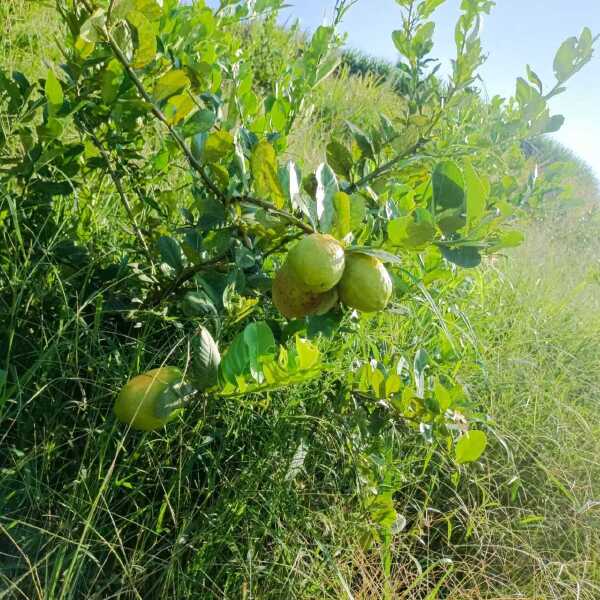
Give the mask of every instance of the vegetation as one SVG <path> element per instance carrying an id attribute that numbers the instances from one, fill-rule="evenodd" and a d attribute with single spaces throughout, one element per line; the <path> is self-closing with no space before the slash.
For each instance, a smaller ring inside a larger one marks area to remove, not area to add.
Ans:
<path id="1" fill-rule="evenodd" d="M 554 60 L 556 84 L 545 88 L 529 67 L 513 99 L 483 102 L 473 85 L 483 55 L 477 34 L 479 18 L 493 7 L 485 0 L 465 1 L 457 30 L 457 54 L 450 82 L 438 81 L 431 55 L 435 0 L 398 2 L 401 88 L 369 70 L 361 75 L 340 66 L 340 43 L 334 27 L 322 26 L 309 38 L 276 27 L 277 1 L 223 3 L 220 10 L 148 0 L 28 2 L 11 0 L 0 7 L 7 37 L 0 42 L 0 333 L 0 598 L 473 598 L 524 597 L 596 599 L 600 594 L 599 483 L 600 419 L 597 414 L 599 309 L 597 186 L 585 167 L 542 137 L 563 123 L 549 112 L 550 101 L 591 57 L 594 40 L 587 29 L 561 46 Z M 337 2 L 334 26 L 352 3 Z M 297 287 L 300 307 L 289 305 Z"/>

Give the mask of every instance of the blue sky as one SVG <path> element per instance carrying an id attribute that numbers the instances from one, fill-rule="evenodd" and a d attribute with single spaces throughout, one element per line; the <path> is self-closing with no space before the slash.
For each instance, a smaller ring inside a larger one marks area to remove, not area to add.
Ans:
<path id="1" fill-rule="evenodd" d="M 590 26 L 594 35 L 600 32 L 600 0 L 497 0 L 497 6 L 485 21 L 482 36 L 484 47 L 490 57 L 481 72 L 489 96 L 497 94 L 505 96 L 513 95 L 516 76 L 523 75 L 527 62 L 538 73 L 546 85 L 553 85 L 552 64 L 555 52 L 565 38 L 579 34 L 584 26 Z M 552 100 L 551 111 L 566 116 L 566 123 L 555 137 L 575 151 L 592 166 L 600 177 L 600 46 L 591 63 L 568 83 L 568 91 Z M 359 0 L 346 16 L 342 28 L 348 35 L 348 44 L 361 49 L 373 55 L 394 60 L 397 55 L 391 39 L 391 32 L 400 26 L 400 9 L 394 0 Z M 433 54 L 447 65 L 454 54 L 453 31 L 459 11 L 460 0 L 447 0 L 433 16 L 436 23 L 436 47 Z M 334 0 L 288 0 L 293 6 L 286 11 L 287 18 L 299 18 L 304 29 L 312 29 L 330 15 Z"/>

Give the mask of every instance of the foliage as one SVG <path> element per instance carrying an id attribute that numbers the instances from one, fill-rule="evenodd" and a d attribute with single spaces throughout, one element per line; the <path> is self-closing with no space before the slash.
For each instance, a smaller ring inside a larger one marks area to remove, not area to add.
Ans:
<path id="1" fill-rule="evenodd" d="M 411 518 L 400 510 L 401 499 L 417 507 L 424 476 L 455 491 L 470 469 L 459 465 L 478 460 L 493 426 L 458 374 L 475 346 L 459 304 L 472 284 L 472 266 L 523 241 L 513 225 L 524 210 L 542 205 L 550 191 L 523 154 L 523 142 L 557 129 L 563 121 L 549 112 L 548 102 L 591 56 L 593 41 L 588 29 L 561 47 L 555 61 L 556 83 L 547 94 L 533 71 L 517 82 L 516 97 L 483 103 L 473 87 L 483 58 L 478 23 L 493 3 L 481 0 L 464 2 L 456 31 L 457 51 L 450 82 L 439 83 L 431 56 L 435 0 L 400 2 L 400 26 L 393 36 L 401 57 L 403 99 L 396 112 L 362 123 L 335 121 L 318 165 L 307 165 L 291 155 L 296 133 L 328 79 L 338 74 L 342 40 L 333 25 L 323 25 L 302 43 L 252 62 L 264 38 L 290 39 L 273 24 L 282 1 L 225 1 L 215 10 L 200 2 L 181 7 L 173 0 L 57 0 L 63 26 L 59 44 L 63 57 L 37 79 L 5 68 L 0 73 L 0 234 L 2 238 L 2 321 L 9 324 L 2 342 L 0 416 L 10 424 L 2 443 L 12 450 L 2 489 L 13 537 L 34 556 L 46 551 L 55 533 L 48 518 L 59 504 L 73 512 L 63 525 L 78 541 L 61 547 L 47 580 L 68 595 L 75 582 L 91 594 L 94 573 L 113 571 L 94 591 L 102 598 L 123 589 L 147 596 L 198 592 L 242 597 L 248 587 L 262 597 L 280 597 L 289 586 L 299 585 L 298 595 L 339 594 L 289 575 L 289 566 L 307 550 L 301 539 L 321 539 L 306 560 L 311 569 L 331 568 L 335 536 L 361 540 L 365 553 L 380 552 L 385 579 L 391 580 L 393 540 Z M 341 310 L 297 321 L 283 321 L 269 302 L 270 281 L 292 243 L 315 230 L 336 236 L 348 253 L 369 254 L 387 263 L 395 288 L 391 311 L 372 318 Z M 115 391 L 134 373 L 165 364 L 178 364 L 198 386 L 185 417 L 154 437 L 125 436 L 107 416 Z M 27 538 L 27 484 L 33 479 L 53 491 L 46 506 L 30 515 L 37 533 Z M 44 451 L 37 475 L 19 452 L 43 431 Z M 97 565 L 107 532 L 121 541 L 111 546 L 106 569 Z M 268 551 L 264 564 L 253 565 L 257 550 L 245 545 L 249 538 Z M 152 558 L 142 576 L 133 557 L 137 551 Z M 335 25 L 350 4 L 342 0 L 336 4 Z M 164 582 L 152 576 L 169 564 Z M 63 490 L 57 483 L 63 476 L 73 484 Z"/>

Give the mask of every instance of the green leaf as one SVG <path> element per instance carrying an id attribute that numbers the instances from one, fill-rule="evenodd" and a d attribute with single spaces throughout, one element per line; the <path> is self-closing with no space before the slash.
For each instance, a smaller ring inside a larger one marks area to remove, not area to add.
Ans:
<path id="1" fill-rule="evenodd" d="M 287 124 L 288 115 L 289 111 L 289 105 L 281 99 L 277 99 L 273 104 L 270 112 L 271 122 L 272 128 L 276 131 L 283 131 Z"/>
<path id="2" fill-rule="evenodd" d="M 184 297 L 182 303 L 182 309 L 184 314 L 189 317 L 199 317 L 208 314 L 212 314 L 216 315 L 216 309 L 213 302 L 204 294 L 197 292 L 187 292 Z M 184 251 L 189 259 L 189 247 L 184 243 Z"/>
<path id="3" fill-rule="evenodd" d="M 328 145 L 326 149 L 327 162 L 336 174 L 344 177 L 349 180 L 351 175 L 351 171 L 353 164 L 352 156 L 349 150 L 340 142 L 336 140 L 332 140 Z"/>
<path id="4" fill-rule="evenodd" d="M 59 112 L 63 105 L 64 101 L 64 95 L 61 83 L 57 78 L 53 71 L 49 70 L 47 74 L 45 85 L 45 92 L 48 102 L 48 107 L 50 115 L 54 115 Z"/>
<path id="5" fill-rule="evenodd" d="M 499 250 L 508 248 L 517 247 L 521 245 L 525 239 L 524 233 L 516 230 L 511 230 L 513 231 L 504 232 L 500 235 L 498 240 L 490 247 L 489 252 L 495 252 Z"/>
<path id="6" fill-rule="evenodd" d="M 427 22 L 420 26 L 415 33 L 412 40 L 412 49 L 414 54 L 419 58 L 421 58 L 428 54 L 433 49 L 433 40 L 432 40 L 435 29 L 435 22 Z"/>
<path id="7" fill-rule="evenodd" d="M 464 268 L 476 268 L 481 262 L 481 255 L 478 249 L 472 246 L 466 246 L 454 247 L 440 246 L 439 248 L 445 259 L 452 263 Z"/>
<path id="8" fill-rule="evenodd" d="M 359 230 L 363 227 L 365 218 L 367 214 L 367 207 L 365 199 L 361 194 L 353 194 L 351 197 L 350 215 L 351 229 L 355 231 Z"/>
<path id="9" fill-rule="evenodd" d="M 395 509 L 393 499 L 391 492 L 385 492 L 376 496 L 369 502 L 368 507 L 372 520 L 381 527 L 386 530 L 390 530 L 396 521 L 398 515 Z"/>
<path id="10" fill-rule="evenodd" d="M 205 139 L 202 150 L 202 159 L 206 162 L 217 162 L 227 157 L 233 153 L 234 149 L 234 144 L 232 135 L 227 130 L 219 130 L 208 135 Z"/>
<path id="11" fill-rule="evenodd" d="M 192 97 L 188 92 L 184 92 L 184 93 L 171 97 L 164 108 L 164 113 L 169 124 L 175 125 L 183 120 L 196 106 Z"/>
<path id="12" fill-rule="evenodd" d="M 436 216 L 436 224 L 446 237 L 463 228 L 466 224 L 466 218 L 462 208 L 460 209 L 452 209 L 446 210 Z"/>
<path id="13" fill-rule="evenodd" d="M 415 354 L 415 357 L 413 363 L 413 368 L 415 381 L 418 383 L 418 387 L 423 387 L 423 383 L 425 378 L 425 372 L 430 362 L 430 358 L 426 350 L 420 347 Z M 420 396 L 422 396 L 422 390 L 417 390 Z"/>
<path id="14" fill-rule="evenodd" d="M 87 19 L 80 28 L 79 35 L 81 39 L 88 43 L 95 44 L 103 39 L 103 29 L 106 23 L 106 12 L 102 9 L 97 9 L 92 16 Z"/>
<path id="15" fill-rule="evenodd" d="M 339 191 L 337 179 L 334 172 L 327 164 L 323 163 L 318 168 L 315 175 L 317 183 L 317 188 L 315 193 L 317 213 L 321 231 L 325 233 L 329 232 L 333 226 L 335 211 L 333 200 L 334 194 Z"/>
<path id="16" fill-rule="evenodd" d="M 154 60 L 157 52 L 157 46 L 156 31 L 154 25 L 140 12 L 135 11 L 127 14 L 127 20 L 136 29 L 135 51 L 131 66 L 135 69 L 140 69 L 144 67 Z"/>
<path id="17" fill-rule="evenodd" d="M 302 179 L 302 176 L 299 168 L 294 161 L 289 160 L 285 166 L 279 169 L 278 176 L 281 186 L 286 195 L 286 197 L 292 207 L 296 210 L 304 210 L 304 203 L 301 196 L 300 183 Z"/>
<path id="18" fill-rule="evenodd" d="M 485 450 L 487 443 L 487 437 L 484 431 L 472 430 L 464 434 L 457 442 L 455 448 L 455 459 L 458 464 L 473 462 L 479 459 Z"/>
<path id="19" fill-rule="evenodd" d="M 480 222 L 486 211 L 487 205 L 487 201 L 491 188 L 489 182 L 480 178 L 480 177 L 470 162 L 465 162 L 463 169 L 465 187 L 466 189 L 466 211 L 468 228 L 471 228 Z"/>
<path id="20" fill-rule="evenodd" d="M 554 115 L 547 120 L 543 128 L 543 133 L 547 134 L 556 132 L 560 130 L 564 124 L 565 120 L 564 116 L 560 114 L 556 114 L 558 115 Z"/>
<path id="21" fill-rule="evenodd" d="M 418 14 L 421 19 L 425 19 L 429 17 L 438 7 L 447 0 L 425 0 L 419 4 L 417 8 Z"/>
<path id="22" fill-rule="evenodd" d="M 335 192 L 332 198 L 333 205 L 335 213 L 334 215 L 333 232 L 335 238 L 342 239 L 351 232 L 351 198 L 345 192 Z"/>
<path id="23" fill-rule="evenodd" d="M 298 356 L 298 368 L 301 370 L 309 370 L 318 366 L 320 359 L 320 353 L 318 347 L 309 341 L 298 336 L 296 336 L 295 346 Z"/>
<path id="24" fill-rule="evenodd" d="M 535 85 L 539 93 L 543 95 L 543 85 L 541 80 L 537 74 L 533 71 L 529 65 L 526 65 L 526 69 L 528 80 Z"/>
<path id="25" fill-rule="evenodd" d="M 570 78 L 573 74 L 575 70 L 575 64 L 577 57 L 577 43 L 578 41 L 576 37 L 570 37 L 562 43 L 555 56 L 553 66 L 555 76 L 558 82 L 563 82 Z"/>
<path id="26" fill-rule="evenodd" d="M 584 58 L 589 55 L 593 52 L 593 46 L 594 40 L 592 32 L 589 27 L 584 27 L 578 41 L 577 49 L 580 56 Z"/>
<path id="27" fill-rule="evenodd" d="M 433 188 L 433 198 L 437 209 L 459 208 L 463 207 L 465 199 L 464 184 L 464 180 L 462 172 L 457 164 L 452 161 L 444 161 L 437 164 L 434 170 L 432 178 Z"/>
<path id="28" fill-rule="evenodd" d="M 110 105 L 117 99 L 119 90 L 124 80 L 125 74 L 124 70 L 120 62 L 116 59 L 112 59 L 107 65 L 102 74 L 102 97 L 105 104 Z"/>
<path id="29" fill-rule="evenodd" d="M 264 364 L 275 357 L 276 345 L 272 331 L 264 321 L 249 324 L 234 340 L 225 354 L 221 363 L 221 374 L 225 382 L 237 387 L 242 379 L 249 374 L 257 383 L 261 384 L 265 382 L 265 375 L 263 371 Z"/>
<path id="30" fill-rule="evenodd" d="M 342 58 L 340 54 L 336 52 L 332 52 L 319 62 L 315 74 L 315 79 L 313 85 L 314 88 L 331 76 L 341 63 Z"/>
<path id="31" fill-rule="evenodd" d="M 516 81 L 516 89 L 515 96 L 517 100 L 521 106 L 525 106 L 529 103 L 536 92 L 522 77 L 518 77 Z"/>
<path id="32" fill-rule="evenodd" d="M 276 343 L 272 332 L 268 325 L 264 322 L 255 322 L 247 326 L 243 333 L 243 338 L 248 350 L 249 363 L 250 373 L 255 380 L 261 384 L 264 380 L 264 375 L 262 371 L 262 360 L 275 354 L 276 348 Z"/>
<path id="33" fill-rule="evenodd" d="M 63 123 L 61 120 L 51 117 L 46 120 L 46 122 L 41 125 L 37 127 L 37 133 L 39 138 L 45 142 L 49 142 L 60 137 L 64 130 Z"/>
<path id="34" fill-rule="evenodd" d="M 184 71 L 179 69 L 174 69 L 166 73 L 157 80 L 154 86 L 153 94 L 154 98 L 158 103 L 180 92 L 184 88 L 188 87 L 190 84 L 190 80 Z"/>
<path id="35" fill-rule="evenodd" d="M 331 40 L 335 32 L 334 28 L 330 26 L 319 26 L 315 31 L 311 39 L 308 55 L 309 54 L 311 58 L 316 57 L 320 57 L 327 52 Z"/>
<path id="36" fill-rule="evenodd" d="M 452 397 L 449 391 L 436 379 L 434 386 L 434 391 L 435 397 L 441 412 L 443 413 L 451 407 L 452 403 Z"/>
<path id="37" fill-rule="evenodd" d="M 360 149 L 362 154 L 366 157 L 374 160 L 375 153 L 374 152 L 373 142 L 367 134 L 354 124 L 346 120 L 346 124 L 353 136 L 357 144 Z"/>
<path id="38" fill-rule="evenodd" d="M 112 18 L 119 19 L 128 18 L 132 12 L 137 12 L 141 14 L 150 21 L 155 21 L 161 18 L 162 14 L 162 9 L 157 0 L 116 0 L 113 7 Z"/>
<path id="39" fill-rule="evenodd" d="M 216 115 L 212 110 L 202 109 L 193 114 L 181 127 L 181 133 L 184 138 L 188 138 L 196 135 L 199 133 L 204 133 L 209 131 L 214 125 L 216 121 Z"/>
<path id="40" fill-rule="evenodd" d="M 191 368 L 190 379 L 197 389 L 202 391 L 216 384 L 218 380 L 218 371 L 221 359 L 218 347 L 214 339 L 208 330 L 202 326 L 190 339 L 191 355 Z"/>
<path id="41" fill-rule="evenodd" d="M 394 219 L 388 223 L 388 236 L 391 243 L 396 246 L 404 247 L 410 249 L 417 249 L 422 248 L 429 244 L 435 237 L 435 227 L 429 222 L 424 220 L 416 223 L 412 215 L 409 216 L 401 217 Z"/>
<path id="42" fill-rule="evenodd" d="M 406 56 L 411 56 L 411 49 L 410 42 L 403 30 L 395 30 L 392 34 L 392 40 L 396 48 L 401 55 Z"/>
<path id="43" fill-rule="evenodd" d="M 234 386 L 237 384 L 239 378 L 245 374 L 248 368 L 249 361 L 248 350 L 242 332 L 236 336 L 223 357 L 220 366 L 220 373 L 225 383 L 228 383 Z"/>
<path id="44" fill-rule="evenodd" d="M 163 261 L 178 272 L 182 270 L 183 266 L 182 261 L 182 254 L 181 249 L 177 241 L 170 237 L 166 236 L 161 236 L 158 241 L 159 250 Z"/>
<path id="45" fill-rule="evenodd" d="M 266 139 L 262 139 L 253 149 L 250 159 L 250 165 L 254 183 L 254 187 L 259 196 L 266 197 L 278 208 L 282 208 L 285 203 L 285 196 L 278 177 L 278 168 L 276 152 L 271 144 Z"/>

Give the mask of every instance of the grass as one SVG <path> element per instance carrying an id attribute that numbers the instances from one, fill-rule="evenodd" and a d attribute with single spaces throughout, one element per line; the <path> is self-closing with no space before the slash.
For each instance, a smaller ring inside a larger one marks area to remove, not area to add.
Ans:
<path id="1" fill-rule="evenodd" d="M 478 406 L 492 441 L 483 461 L 458 470 L 445 453 L 410 430 L 364 419 L 364 406 L 349 403 L 336 384 L 358 354 L 392 351 L 409 355 L 418 346 L 430 346 L 437 321 L 419 297 L 405 299 L 394 313 L 354 323 L 355 333 L 321 344 L 330 366 L 321 379 L 286 391 L 231 400 L 208 398 L 197 403 L 183 418 L 161 432 L 141 435 L 126 431 L 110 415 L 115 395 L 127 378 L 167 362 L 186 366 L 186 324 L 149 313 L 141 322 L 105 315 L 107 290 L 89 277 L 97 264 L 66 265 L 59 247 L 70 227 L 104 250 L 103 268 L 127 258 L 115 198 L 90 181 L 90 198 L 82 197 L 80 207 L 61 199 L 42 220 L 22 224 L 24 236 L 37 242 L 32 248 L 21 244 L 14 232 L 0 226 L 0 359 L 12 382 L 0 405 L 0 599 L 217 598 L 378 599 L 597 599 L 600 595 L 600 420 L 597 409 L 600 387 L 599 221 L 594 203 L 554 213 L 544 221 L 527 224 L 528 242 L 509 256 L 468 274 L 461 291 L 440 307 L 461 339 L 460 376 Z M 344 74 L 320 88 L 290 150 L 313 164 L 319 161 L 332 131 L 341 136 L 345 118 L 367 128 L 382 110 L 393 118 L 399 102 L 389 87 Z M 45 41 L 54 24 L 32 4 L 12 0 L 0 8 L 9 35 L 2 41 L 3 65 L 41 76 L 44 59 L 54 58 Z M 392 473 L 401 482 L 394 502 L 408 525 L 391 540 L 391 576 L 385 576 L 386 546 L 366 544 L 366 515 L 361 499 L 374 477 Z"/>

